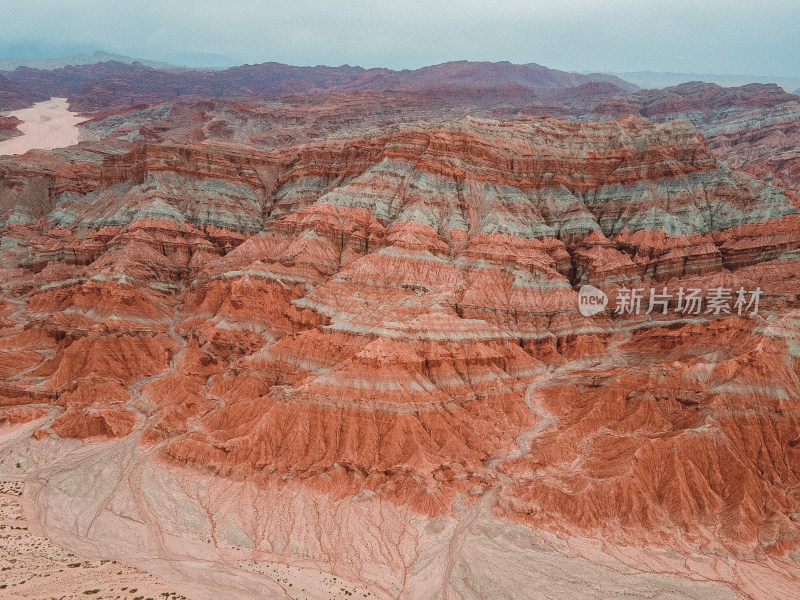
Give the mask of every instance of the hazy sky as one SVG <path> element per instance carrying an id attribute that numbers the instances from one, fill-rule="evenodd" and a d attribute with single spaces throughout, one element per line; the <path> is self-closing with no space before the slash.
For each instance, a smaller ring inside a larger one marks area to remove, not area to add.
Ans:
<path id="1" fill-rule="evenodd" d="M 800 77 L 800 0 L 696 0 L 510 0 L 501 2 L 461 0 L 397 1 L 314 0 L 310 2 L 178 0 L 133 0 L 125 3 L 108 0 L 0 0 L 0 57 L 7 58 L 22 54 L 42 56 L 102 50 L 139 57 L 182 64 L 219 66 L 275 61 L 299 65 L 351 65 L 411 68 L 452 60 L 507 60 L 518 63 L 532 62 L 567 70 L 630 71 L 634 70 L 765 75 Z"/>

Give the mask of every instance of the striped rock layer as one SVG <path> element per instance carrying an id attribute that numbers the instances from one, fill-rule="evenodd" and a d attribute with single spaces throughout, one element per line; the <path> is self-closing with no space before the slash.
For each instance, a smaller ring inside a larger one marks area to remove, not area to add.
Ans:
<path id="1" fill-rule="evenodd" d="M 495 518 L 559 535 L 660 548 L 701 559 L 646 567 L 726 584 L 745 596 L 767 598 L 798 585 L 800 540 L 800 313 L 796 286 L 800 270 L 800 199 L 795 188 L 776 187 L 718 163 L 703 136 L 687 121 L 652 122 L 630 117 L 596 124 L 532 118 L 501 121 L 473 118 L 401 125 L 329 137 L 279 151 L 261 152 L 233 144 L 145 145 L 125 154 L 40 153 L 0 162 L 0 216 L 3 260 L 0 269 L 0 401 L 3 423 L 35 419 L 18 406 L 57 406 L 57 417 L 37 435 L 109 443 L 129 441 L 160 470 L 183 468 L 211 479 L 210 490 L 239 485 L 296 517 L 308 507 L 287 503 L 280 490 L 364 507 L 359 520 L 404 537 L 412 520 L 455 516 L 462 507 L 490 507 Z M 764 290 L 759 313 L 677 315 L 676 311 L 614 314 L 614 298 L 621 288 L 667 291 L 714 288 Z M 331 561 L 315 537 L 295 522 L 292 546 L 276 542 L 280 525 L 212 493 L 214 517 L 236 526 L 238 544 L 276 555 Z M 410 589 L 405 577 L 417 559 L 408 540 L 381 565 L 396 590 Z M 606 311 L 589 318 L 579 313 L 578 291 L 586 283 L 603 289 L 612 300 Z M 336 572 L 375 580 L 354 565 L 371 551 L 353 546 L 354 564 L 335 564 Z M 755 585 L 755 564 L 771 570 L 762 588 Z M 394 520 L 381 524 L 377 506 L 390 506 Z M 110 501 L 109 510 L 134 518 Z"/>

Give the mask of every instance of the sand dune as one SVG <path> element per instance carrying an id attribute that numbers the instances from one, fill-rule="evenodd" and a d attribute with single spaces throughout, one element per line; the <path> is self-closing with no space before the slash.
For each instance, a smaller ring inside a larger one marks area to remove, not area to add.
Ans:
<path id="1" fill-rule="evenodd" d="M 50 100 L 36 104 L 32 107 L 6 113 L 10 116 L 14 116 L 23 121 L 18 127 L 23 135 L 0 142 L 0 155 L 22 154 L 32 149 L 51 149 L 69 146 L 77 143 L 79 139 L 78 124 L 86 119 L 68 110 L 68 103 L 66 98 L 51 98 Z"/>

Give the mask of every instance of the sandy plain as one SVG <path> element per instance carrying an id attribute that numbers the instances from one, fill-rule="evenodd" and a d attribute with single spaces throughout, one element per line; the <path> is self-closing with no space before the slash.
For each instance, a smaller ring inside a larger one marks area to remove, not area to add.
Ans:
<path id="1" fill-rule="evenodd" d="M 14 155 L 23 154 L 32 149 L 42 149 L 46 150 L 65 147 L 75 144 L 79 141 L 80 133 L 77 125 L 87 119 L 75 113 L 69 112 L 67 98 L 52 98 L 48 101 L 37 103 L 32 107 L 4 113 L 5 116 L 13 116 L 24 122 L 17 127 L 24 134 L 0 142 L 0 155 Z"/>

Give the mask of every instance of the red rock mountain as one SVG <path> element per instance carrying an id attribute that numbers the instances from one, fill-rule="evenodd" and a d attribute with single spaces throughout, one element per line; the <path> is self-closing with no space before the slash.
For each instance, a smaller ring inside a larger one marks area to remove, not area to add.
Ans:
<path id="1" fill-rule="evenodd" d="M 0 74 L 0 110 L 6 111 L 24 108 L 31 105 L 35 102 L 47 100 L 50 97 L 37 92 Z"/>
<path id="2" fill-rule="evenodd" d="M 594 597 L 797 598 L 800 587 L 800 303 L 800 198 L 795 180 L 770 164 L 791 143 L 775 124 L 795 106 L 777 89 L 717 90 L 691 85 L 644 102 L 605 83 L 555 80 L 551 92 L 529 91 L 530 80 L 514 80 L 489 99 L 470 87 L 380 93 L 353 92 L 316 98 L 163 103 L 95 114 L 84 128 L 105 139 L 64 150 L 0 158 L 0 370 L 0 427 L 40 432 L 18 444 L 44 525 L 65 544 L 172 562 L 179 571 L 191 558 L 251 572 L 260 564 L 285 563 L 355 581 L 380 598 L 517 598 L 543 584 L 558 598 L 593 589 Z M 729 292 L 727 311 L 676 314 L 676 301 L 688 289 Z M 611 102 L 590 122 L 522 115 L 548 100 L 590 111 L 591 103 Z M 670 295 L 669 310 L 615 311 L 617 297 L 631 289 Z M 611 300 L 606 311 L 588 318 L 579 312 L 578 292 L 585 283 L 601 288 Z M 466 77 L 478 66 L 461 64 L 402 75 L 412 84 Z M 688 102 L 701 125 L 656 117 L 681 107 Z M 738 291 L 761 290 L 759 310 L 735 308 Z M 742 125 L 709 135 L 726 105 Z M 537 70 L 494 65 L 498 84 Z M 651 117 L 610 118 L 625 102 Z M 461 114 L 470 101 L 481 116 Z M 263 587 L 282 583 L 264 574 Z"/>

